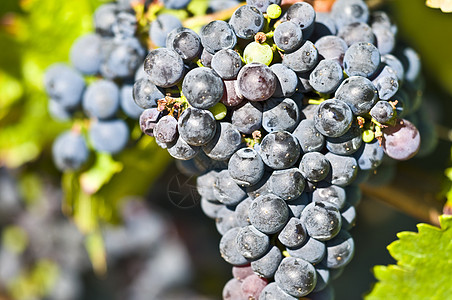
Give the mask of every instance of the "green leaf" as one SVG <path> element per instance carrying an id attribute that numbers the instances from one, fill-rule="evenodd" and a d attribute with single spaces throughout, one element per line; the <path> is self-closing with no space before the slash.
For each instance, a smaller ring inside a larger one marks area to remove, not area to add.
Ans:
<path id="1" fill-rule="evenodd" d="M 450 299 L 452 292 L 452 216 L 442 215 L 440 219 L 441 228 L 426 224 L 417 224 L 419 233 L 409 232 L 401 232 L 397 235 L 399 239 L 388 246 L 388 249 L 392 257 L 397 260 L 397 265 L 379 266 L 374 266 L 374 274 L 379 281 L 374 287 L 370 294 L 365 297 L 366 300 L 392 299 L 424 299 L 439 300 Z"/>
<path id="2" fill-rule="evenodd" d="M 104 185 L 109 182 L 113 175 L 120 172 L 123 167 L 121 163 L 114 160 L 110 154 L 104 153 L 96 152 L 97 156 L 96 161 L 92 168 L 80 175 L 80 184 L 82 189 L 86 194 L 91 195 L 95 193 Z"/>

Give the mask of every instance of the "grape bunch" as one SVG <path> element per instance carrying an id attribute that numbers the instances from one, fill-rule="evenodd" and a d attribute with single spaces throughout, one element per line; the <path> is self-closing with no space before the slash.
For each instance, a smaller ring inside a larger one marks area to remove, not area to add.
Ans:
<path id="1" fill-rule="evenodd" d="M 147 51 L 148 44 L 157 47 L 165 45 L 167 33 L 182 26 L 180 19 L 167 11 L 185 11 L 191 0 L 166 0 L 159 2 L 126 0 L 117 1 L 100 5 L 95 11 L 93 20 L 95 32 L 81 36 L 75 41 L 70 50 L 70 65 L 63 63 L 52 64 L 46 71 L 44 82 L 45 90 L 49 98 L 48 109 L 52 118 L 58 121 L 73 121 L 72 130 L 61 133 L 54 142 L 53 153 L 55 165 L 62 171 L 79 169 L 88 161 L 90 148 L 97 152 L 118 154 L 126 147 L 132 134 L 135 122 L 130 124 L 127 119 L 138 119 L 144 109 L 137 105 L 133 99 L 133 89 L 134 79 L 142 77 L 143 69 L 142 63 Z M 228 0 L 212 1 L 210 5 L 212 11 L 237 5 L 238 1 Z M 146 17 L 146 12 L 157 10 L 156 16 L 149 24 L 140 22 Z M 139 12 L 144 15 L 140 20 Z"/>
<path id="2" fill-rule="evenodd" d="M 420 60 L 415 51 L 396 42 L 397 27 L 383 11 L 371 12 L 363 0 L 336 0 L 330 13 L 318 13 L 306 1 L 284 6 L 277 0 L 248 0 L 246 4 L 236 9 L 229 20 L 214 20 L 202 27 L 198 33 L 189 28 L 177 27 L 168 33 L 164 46 L 149 52 L 144 62 L 144 71 L 134 84 L 133 93 L 136 104 L 144 109 L 139 121 L 141 129 L 177 160 L 177 164 L 185 173 L 198 175 L 197 188 L 202 198 L 201 206 L 206 215 L 215 220 L 217 230 L 222 236 L 219 249 L 224 260 L 233 266 L 233 278 L 224 286 L 223 299 L 296 299 L 307 296 L 311 299 L 334 299 L 334 292 L 329 283 L 341 274 L 354 255 L 354 241 L 348 231 L 354 226 L 357 206 L 362 198 L 359 184 L 366 182 L 372 184 L 383 183 L 391 177 L 395 161 L 411 159 L 419 152 L 428 153 L 433 148 L 432 125 L 421 109 L 423 82 L 420 72 Z"/>

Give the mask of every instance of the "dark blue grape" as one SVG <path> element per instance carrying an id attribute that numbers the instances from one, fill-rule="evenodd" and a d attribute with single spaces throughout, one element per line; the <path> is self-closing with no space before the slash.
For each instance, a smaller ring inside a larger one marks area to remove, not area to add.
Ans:
<path id="1" fill-rule="evenodd" d="M 68 121 L 72 118 L 73 112 L 72 110 L 67 109 L 60 104 L 59 102 L 54 100 L 50 98 L 48 104 L 48 108 L 47 106 L 50 115 L 52 119 L 63 122 Z"/>
<path id="2" fill-rule="evenodd" d="M 215 182 L 214 189 L 214 194 L 216 199 L 222 203 L 226 205 L 236 205 L 242 201 L 246 196 L 245 192 L 233 179 L 229 174 L 228 170 L 222 170 L 218 175 Z"/>
<path id="3" fill-rule="evenodd" d="M 300 219 L 292 217 L 289 220 L 286 225 L 281 231 L 278 235 L 278 239 L 284 246 L 289 247 L 297 247 L 302 245 L 307 238 L 307 234 L 305 229 Z"/>
<path id="4" fill-rule="evenodd" d="M 318 53 L 316 48 L 313 43 L 309 41 L 305 41 L 303 45 L 294 52 L 284 54 L 282 62 L 284 65 L 296 72 L 306 72 L 312 70 L 318 62 Z"/>
<path id="5" fill-rule="evenodd" d="M 279 288 L 276 282 L 270 282 L 262 291 L 258 298 L 261 300 L 295 300 L 299 299 L 288 294 Z"/>
<path id="6" fill-rule="evenodd" d="M 262 177 L 264 173 L 264 164 L 258 152 L 251 148 L 242 148 L 235 152 L 230 159 L 228 165 L 228 169 L 230 176 L 234 179 L 237 184 L 244 187 L 251 186 L 259 182 Z"/>
<path id="7" fill-rule="evenodd" d="M 112 26 L 112 30 L 115 36 L 115 38 L 130 38 L 134 36 L 136 32 L 137 28 L 137 19 L 134 13 L 126 12 L 122 11 L 117 14 L 115 22 Z"/>
<path id="8" fill-rule="evenodd" d="M 263 256 L 267 251 L 270 245 L 269 237 L 265 234 L 259 231 L 253 226 L 249 225 L 241 228 L 237 235 L 237 243 L 238 249 L 241 255 L 248 259 L 253 260 L 257 259 Z"/>
<path id="9" fill-rule="evenodd" d="M 123 120 L 119 119 L 115 119 L 111 120 L 107 120 L 103 121 L 93 122 L 89 130 L 89 136 L 94 149 L 100 152 L 105 152 L 114 154 L 119 152 L 123 150 L 128 142 L 129 136 L 129 130 L 127 124 Z"/>
<path id="10" fill-rule="evenodd" d="M 164 6 L 169 9 L 182 9 L 186 7 L 190 2 L 192 0 L 162 0 Z"/>
<path id="11" fill-rule="evenodd" d="M 327 178 L 331 183 L 343 187 L 351 184 L 354 180 L 357 174 L 358 168 L 358 164 L 355 158 L 348 156 L 343 156 L 334 154 L 330 152 L 324 156 L 330 161 L 331 167 L 331 178 Z"/>
<path id="12" fill-rule="evenodd" d="M 391 54 L 386 54 L 381 57 L 381 62 L 386 65 L 390 67 L 394 70 L 399 81 L 403 82 L 405 75 L 404 68 L 400 60 L 395 56 Z"/>
<path id="13" fill-rule="evenodd" d="M 288 132 L 284 131 L 278 131 L 267 134 L 264 138 L 261 143 L 261 147 L 260 152 L 262 158 L 265 164 L 270 167 L 276 169 L 283 169 L 288 168 L 294 165 L 298 159 L 300 155 L 300 147 L 295 137 Z"/>
<path id="14" fill-rule="evenodd" d="M 318 240 L 323 241 L 330 240 L 339 233 L 341 226 L 341 217 L 339 212 L 335 205 L 325 202 L 313 202 L 305 207 L 305 208 L 302 212 L 300 219 L 310 237 L 314 238 Z"/>
<path id="15" fill-rule="evenodd" d="M 268 180 L 269 182 L 269 187 L 272 193 L 277 196 L 284 200 L 289 201 L 293 200 L 297 198 L 302 194 L 305 187 L 305 182 L 304 178 L 302 174 L 298 168 L 289 168 L 291 169 L 279 170 L 275 170 L 272 174 Z"/>
<path id="16" fill-rule="evenodd" d="M 229 21 L 229 23 L 233 29 L 237 37 L 244 39 L 250 39 L 254 38 L 254 35 L 260 31 L 263 27 L 264 23 L 264 18 L 261 12 L 256 7 L 245 5 L 240 7 L 234 12 Z"/>
<path id="17" fill-rule="evenodd" d="M 86 75 L 93 75 L 99 72 L 102 58 L 101 51 L 102 38 L 96 34 L 87 34 L 77 39 L 72 46 L 70 52 L 70 58 L 71 62 L 75 69 Z"/>
<path id="18" fill-rule="evenodd" d="M 344 40 L 339 37 L 332 35 L 328 35 L 323 37 L 316 41 L 315 46 L 318 52 L 319 56 L 325 59 L 333 59 L 339 62 L 342 67 L 343 64 L 343 59 L 346 52 L 348 48 L 347 44 Z"/>
<path id="19" fill-rule="evenodd" d="M 364 77 L 360 76 L 353 76 L 344 80 L 341 85 L 337 89 L 335 94 L 335 98 L 341 100 L 347 104 L 351 109 L 354 114 L 359 115 L 365 114 L 369 112 L 374 105 L 378 100 L 378 94 L 377 90 L 370 80 Z"/>
<path id="20" fill-rule="evenodd" d="M 319 105 L 314 116 L 314 123 L 317 130 L 322 134 L 328 137 L 337 137 L 343 135 L 350 127 L 352 123 L 352 119 L 353 115 L 352 111 L 348 105 L 344 102 L 340 100 L 334 99 L 329 99 L 331 100 L 326 100 Z"/>
<path id="21" fill-rule="evenodd" d="M 310 85 L 316 90 L 321 93 L 333 93 L 342 81 L 343 79 L 343 71 L 339 62 L 333 59 L 324 59 L 314 68 L 310 74 L 309 81 Z"/>
<path id="22" fill-rule="evenodd" d="M 101 119 L 107 119 L 113 117 L 116 113 L 119 107 L 119 90 L 117 85 L 113 81 L 105 80 L 98 80 L 89 85 L 88 87 L 85 93 L 84 93 L 82 105 L 84 110 L 87 114 L 89 116 Z"/>
<path id="23" fill-rule="evenodd" d="M 232 27 L 224 21 L 216 20 L 209 23 L 202 28 L 199 34 L 203 46 L 205 50 L 213 54 L 218 51 L 224 49 L 231 49 L 235 46 L 237 42 L 237 38 Z"/>
<path id="24" fill-rule="evenodd" d="M 335 35 L 337 31 L 335 22 L 334 21 L 331 17 L 329 13 L 327 13 L 317 12 L 314 24 L 314 31 L 311 37 L 309 38 L 313 41 L 316 41 L 321 38 L 325 36 L 331 35 Z"/>
<path id="25" fill-rule="evenodd" d="M 248 260 L 240 254 L 238 250 L 237 241 L 237 236 L 241 228 L 232 228 L 224 234 L 220 241 L 219 246 L 221 256 L 224 260 L 230 264 L 235 265 L 244 265 L 248 263 Z"/>
<path id="26" fill-rule="evenodd" d="M 315 267 L 316 272 L 317 276 L 317 282 L 315 288 L 312 292 L 313 293 L 319 292 L 325 289 L 328 284 L 330 281 L 330 274 L 329 270 L 325 265 L 321 264 L 317 264 Z"/>
<path id="27" fill-rule="evenodd" d="M 369 17 L 369 12 L 367 4 L 361 0 L 339 0 L 334 3 L 332 7 L 331 14 L 332 17 L 336 23 L 337 27 L 340 28 L 348 24 L 358 22 L 367 22 Z"/>
<path id="28" fill-rule="evenodd" d="M 361 170 L 372 170 L 378 167 L 382 162 L 384 154 L 383 148 L 378 140 L 374 140 L 369 143 L 364 143 L 360 150 L 354 154 L 354 158 L 355 157 Z"/>
<path id="29" fill-rule="evenodd" d="M 197 177 L 196 182 L 197 180 L 197 190 L 201 197 L 206 199 L 210 201 L 216 201 L 216 198 L 213 191 L 218 172 L 219 171 L 213 170 L 210 171 Z"/>
<path id="30" fill-rule="evenodd" d="M 242 60 L 239 54 L 235 51 L 231 49 L 223 49 L 215 53 L 211 61 L 211 67 L 221 78 L 226 79 L 232 79 L 236 78 L 242 66 Z"/>
<path id="31" fill-rule="evenodd" d="M 203 67 L 193 69 L 187 73 L 183 81 L 182 87 L 182 91 L 190 104 L 194 107 L 202 109 L 210 108 L 220 101 L 223 95 L 223 82 L 219 76 L 211 69 Z"/>
<path id="32" fill-rule="evenodd" d="M 150 38 L 154 44 L 160 47 L 165 47 L 166 43 L 167 36 L 172 30 L 177 28 L 182 27 L 182 24 L 178 18 L 173 15 L 169 14 L 161 14 L 157 16 L 156 20 L 152 21 L 150 25 L 149 34 Z"/>
<path id="33" fill-rule="evenodd" d="M 303 34 L 302 36 L 302 31 L 299 25 L 291 21 L 287 21 L 282 23 L 275 29 L 273 38 L 274 42 L 279 49 L 288 52 L 294 51 L 299 48 L 302 42 Z"/>
<path id="34" fill-rule="evenodd" d="M 259 196 L 251 202 L 249 212 L 249 216 L 251 224 L 257 229 L 262 232 L 268 234 L 272 234 L 277 232 L 283 228 L 288 220 L 289 216 L 289 210 L 285 201 L 278 197 L 269 193 L 268 195 Z"/>
<path id="35" fill-rule="evenodd" d="M 351 23 L 340 28 L 338 32 L 337 36 L 341 38 L 345 41 L 348 46 L 352 46 L 351 45 L 359 42 L 377 44 L 375 42 L 375 37 L 374 33 L 371 28 L 367 23 L 359 22 L 354 22 L 356 23 Z"/>
<path id="36" fill-rule="evenodd" d="M 252 199 L 248 197 L 242 201 L 236 206 L 235 211 L 237 226 L 242 227 L 243 227 L 247 226 L 251 224 L 249 218 L 249 208 L 251 204 L 252 200 Z"/>
<path id="37" fill-rule="evenodd" d="M 178 128 L 178 121 L 174 117 L 170 115 L 165 115 L 167 116 L 162 117 L 157 123 L 154 129 L 154 135 L 157 140 L 163 143 L 168 143 L 172 142 L 177 138 Z"/>
<path id="38" fill-rule="evenodd" d="M 178 128 L 180 136 L 189 144 L 193 146 L 199 146 L 207 144 L 210 140 L 214 137 L 216 129 L 216 123 L 215 119 L 210 111 L 189 107 L 183 112 L 179 118 L 178 123 Z"/>
<path id="39" fill-rule="evenodd" d="M 342 229 L 337 236 L 333 239 L 326 242 L 326 257 L 327 267 L 333 269 L 340 268 L 348 264 L 351 260 L 353 256 L 355 247 L 354 242 L 352 238 L 348 232 Z"/>
<path id="40" fill-rule="evenodd" d="M 326 247 L 324 242 L 315 239 L 309 236 L 307 240 L 301 247 L 292 248 L 288 248 L 287 250 L 290 256 L 303 259 L 311 263 L 316 264 L 320 262 L 325 257 L 326 251 Z"/>
<path id="41" fill-rule="evenodd" d="M 347 199 L 346 197 L 346 193 L 345 189 L 339 186 L 335 185 L 331 185 L 324 187 L 317 187 L 312 194 L 312 202 L 326 202 L 335 206 L 339 210 L 343 208 L 345 204 Z"/>
<path id="42" fill-rule="evenodd" d="M 317 278 L 314 266 L 308 262 L 300 258 L 290 257 L 285 257 L 282 261 L 275 274 L 275 281 L 280 288 L 287 293 L 295 297 L 302 297 L 310 293 L 314 288 L 316 284 Z"/>
<path id="43" fill-rule="evenodd" d="M 116 8 L 117 8 L 115 3 L 108 3 L 99 6 L 94 13 L 94 25 L 96 32 L 103 36 L 112 36 L 113 34 L 112 27 L 116 20 Z"/>
<path id="44" fill-rule="evenodd" d="M 217 218 L 217 214 L 218 212 L 224 205 L 219 202 L 210 201 L 205 198 L 201 198 L 201 204 L 200 202 L 201 209 L 205 215 L 212 219 L 216 219 Z"/>
<path id="45" fill-rule="evenodd" d="M 79 169 L 87 160 L 89 155 L 88 149 L 85 141 L 83 137 L 78 133 L 70 131 L 66 131 L 59 135 L 55 140 L 53 144 L 52 149 L 53 160 L 56 166 L 60 171 L 75 170 Z"/>
<path id="46" fill-rule="evenodd" d="M 343 61 L 345 73 L 349 76 L 359 76 L 368 77 L 373 75 L 376 71 L 380 63 L 380 54 L 377 48 L 373 45 L 369 43 L 355 43 L 348 48 L 344 56 L 344 61 Z"/>
<path id="47" fill-rule="evenodd" d="M 396 72 L 390 66 L 385 66 L 382 70 L 372 82 L 376 88 L 378 92 L 378 97 L 382 100 L 388 100 L 395 95 L 398 90 L 399 86 L 398 79 Z"/>
<path id="48" fill-rule="evenodd" d="M 391 28 L 389 28 L 381 26 L 373 26 L 372 29 L 374 34 L 376 38 L 376 43 L 377 47 L 379 50 L 381 55 L 383 55 L 391 53 L 395 47 L 396 41 L 396 39 L 394 33 L 393 33 Z"/>
<path id="49" fill-rule="evenodd" d="M 307 180 L 314 182 L 318 182 L 326 178 L 330 170 L 330 166 L 329 162 L 324 155 L 318 152 L 308 152 L 302 156 L 302 159 L 299 167 L 302 174 Z"/>
<path id="50" fill-rule="evenodd" d="M 306 153 L 306 152 L 319 151 L 323 148 L 325 141 L 324 137 L 316 128 L 312 119 L 306 119 L 302 120 L 293 132 L 293 136 L 296 137 L 301 147 L 302 151 Z"/>
<path id="51" fill-rule="evenodd" d="M 102 61 L 100 69 L 101 74 L 106 78 L 112 79 L 117 78 L 129 78 L 133 77 L 137 69 L 142 62 L 145 52 L 145 51 L 138 39 L 134 38 L 114 39 L 110 40 L 105 44 L 102 50 Z"/>
<path id="52" fill-rule="evenodd" d="M 299 73 L 297 74 L 299 82 L 298 87 L 298 92 L 301 93 L 306 93 L 310 92 L 314 90 L 312 86 L 310 85 L 309 80 L 310 73 L 308 72 L 304 73 Z"/>
<path id="53" fill-rule="evenodd" d="M 270 70 L 271 69 L 275 75 L 277 80 L 276 83 L 276 89 L 272 97 L 289 97 L 293 95 L 296 91 L 299 83 L 298 78 L 296 73 L 282 64 L 278 63 L 279 64 L 274 64 L 270 66 Z"/>
<path id="54" fill-rule="evenodd" d="M 142 78 L 135 81 L 133 88 L 133 98 L 136 104 L 140 107 L 144 109 L 152 108 L 157 106 L 157 101 L 165 98 L 165 92 L 162 88 L 158 87 L 153 83 L 149 79 L 147 75 Z"/>
<path id="55" fill-rule="evenodd" d="M 262 114 L 263 109 L 261 104 L 257 102 L 246 102 L 234 110 L 232 114 L 232 125 L 238 129 L 241 132 L 245 134 L 250 134 L 256 130 L 260 130 L 262 123 Z"/>
<path id="56" fill-rule="evenodd" d="M 286 13 L 286 19 L 298 25 L 302 29 L 306 29 L 314 23 L 316 15 L 314 8 L 309 3 L 305 2 L 298 2 L 300 3 L 295 3 L 290 6 Z"/>
<path id="57" fill-rule="evenodd" d="M 216 219 L 215 219 L 217 231 L 222 235 L 223 235 L 229 230 L 233 228 L 237 228 L 238 227 L 234 209 L 230 207 L 223 205 L 222 206 L 219 210 L 218 210 Z"/>
<path id="58" fill-rule="evenodd" d="M 296 103 L 290 98 L 271 98 L 264 102 L 263 111 L 262 123 L 262 127 L 268 132 L 279 131 L 284 130 L 289 131 L 293 131 L 298 124 L 300 119 L 300 115 L 298 107 Z"/>
<path id="59" fill-rule="evenodd" d="M 124 113 L 129 117 L 134 119 L 138 119 L 143 111 L 144 109 L 140 107 L 134 102 L 133 95 L 133 85 L 129 84 L 126 84 L 121 87 L 120 92 L 120 106 Z"/>
<path id="60" fill-rule="evenodd" d="M 215 135 L 207 144 L 203 146 L 203 151 L 211 158 L 217 160 L 228 160 L 240 146 L 242 142 L 242 138 L 240 133 L 234 126 L 227 122 L 220 122 L 217 127 Z"/>
<path id="61" fill-rule="evenodd" d="M 258 275 L 264 278 L 272 278 L 278 267 L 283 257 L 280 250 L 276 246 L 272 246 L 262 257 L 258 259 L 251 262 L 251 267 L 254 272 Z"/>
<path id="62" fill-rule="evenodd" d="M 301 213 L 307 205 L 311 202 L 311 197 L 307 194 L 309 193 L 303 192 L 305 193 L 302 193 L 300 197 L 299 197 L 294 200 L 287 201 L 287 204 L 289 208 L 289 213 L 291 217 L 300 218 L 301 214 Z"/>
<path id="63" fill-rule="evenodd" d="M 199 36 L 193 30 L 186 28 L 180 27 L 174 29 L 168 34 L 166 42 L 166 47 L 175 51 L 181 56 L 183 60 L 190 61 L 196 58 L 201 53 L 202 49 L 201 41 Z"/>
<path id="64" fill-rule="evenodd" d="M 184 74 L 184 66 L 182 58 L 173 50 L 168 49 L 164 48 L 155 49 L 150 51 L 145 60 L 144 69 L 149 76 L 149 80 L 157 86 L 165 88 L 166 87 L 170 87 L 178 83 L 182 78 Z"/>
<path id="65" fill-rule="evenodd" d="M 82 98 L 82 95 L 85 89 L 85 82 L 82 76 L 75 70 L 63 64 L 52 64 L 46 71 L 44 78 L 44 86 L 48 96 L 59 103 L 60 105 L 66 109 L 71 109 L 75 108 L 79 105 Z"/>
<path id="66" fill-rule="evenodd" d="M 354 153 L 359 149 L 362 144 L 362 131 L 356 123 L 353 123 L 350 129 L 346 133 L 339 137 L 326 137 L 326 148 L 331 152 L 335 154 L 342 155 L 350 155 Z"/>
<path id="67" fill-rule="evenodd" d="M 271 175 L 271 173 L 264 173 L 264 174 L 260 181 L 256 184 L 250 187 L 246 188 L 247 195 L 252 199 L 254 199 L 260 196 L 270 194 L 272 193 L 269 186 L 269 180 L 268 180 Z"/>
<path id="68" fill-rule="evenodd" d="M 209 0 L 209 7 L 212 11 L 216 12 L 221 11 L 238 6 L 240 3 L 240 1 L 238 0 Z"/>
<path id="69" fill-rule="evenodd" d="M 167 144 L 167 149 L 169 154 L 173 157 L 180 160 L 188 160 L 193 158 L 197 155 L 200 150 L 200 148 L 198 147 L 189 145 L 181 136 L 179 136 L 176 141 L 169 144 Z"/>

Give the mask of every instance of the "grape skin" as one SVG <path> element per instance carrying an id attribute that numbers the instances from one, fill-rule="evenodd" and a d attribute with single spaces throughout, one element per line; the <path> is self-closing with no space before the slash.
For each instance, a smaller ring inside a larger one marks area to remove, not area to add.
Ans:
<path id="1" fill-rule="evenodd" d="M 300 48 L 293 52 L 284 54 L 282 62 L 284 65 L 296 72 L 306 72 L 312 70 L 318 62 L 318 52 L 316 48 L 313 43 L 307 40 Z"/>
<path id="2" fill-rule="evenodd" d="M 237 37 L 243 39 L 252 39 L 256 33 L 258 33 L 262 28 L 264 24 L 264 18 L 261 12 L 255 7 L 246 5 L 240 7 L 234 12 L 229 21 L 229 23 L 233 29 Z"/>
<path id="3" fill-rule="evenodd" d="M 388 156 L 397 160 L 406 160 L 412 158 L 419 151 L 420 145 L 420 135 L 418 130 L 412 123 L 405 119 L 397 119 L 395 126 L 391 126 L 383 128 L 383 134 L 382 145 L 385 152 Z"/>
<path id="4" fill-rule="evenodd" d="M 215 20 L 209 23 L 202 28 L 199 35 L 201 39 L 201 42 L 205 50 L 210 53 L 213 54 L 222 49 L 232 49 L 236 45 L 237 41 L 237 37 L 234 33 L 234 31 L 230 25 L 224 21 Z"/>
<path id="5" fill-rule="evenodd" d="M 353 114 L 352 115 L 352 111 L 346 103 L 340 100 L 336 99 L 330 99 L 326 100 L 319 105 L 314 116 L 315 127 L 319 132 L 325 136 L 330 137 L 338 137 L 342 135 L 351 127 Z"/>
<path id="6" fill-rule="evenodd" d="M 244 66 L 240 71 L 237 78 L 237 87 L 238 91 L 242 96 L 251 101 L 262 101 L 266 100 L 271 97 L 274 93 L 276 89 L 276 77 L 269 67 L 261 63 L 254 62 Z"/>
<path id="7" fill-rule="evenodd" d="M 170 87 L 178 83 L 182 78 L 184 74 L 184 66 L 182 58 L 173 50 L 168 49 L 164 48 L 159 48 L 151 51 L 147 56 L 145 60 L 144 69 L 149 76 L 149 80 L 157 86 L 165 88 Z"/>
<path id="8" fill-rule="evenodd" d="M 223 96 L 223 82 L 221 79 L 212 69 L 203 67 L 199 68 L 196 68 L 188 72 L 183 80 L 182 87 L 182 91 L 190 104 L 194 107 L 201 109 L 206 109 L 211 107 L 218 103 Z"/>

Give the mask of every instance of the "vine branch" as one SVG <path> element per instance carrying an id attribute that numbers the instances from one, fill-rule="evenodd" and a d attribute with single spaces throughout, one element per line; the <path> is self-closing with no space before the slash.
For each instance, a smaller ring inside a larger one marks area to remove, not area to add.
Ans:
<path id="1" fill-rule="evenodd" d="M 420 170 L 406 167 L 398 169 L 397 174 L 393 181 L 388 185 L 375 187 L 368 184 L 361 185 L 363 195 L 387 204 L 409 215 L 422 221 L 430 223 L 435 225 L 439 225 L 438 217 L 442 214 L 442 208 L 445 201 L 439 200 L 438 195 L 441 188 L 440 179 L 432 176 Z"/>

